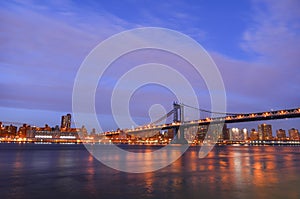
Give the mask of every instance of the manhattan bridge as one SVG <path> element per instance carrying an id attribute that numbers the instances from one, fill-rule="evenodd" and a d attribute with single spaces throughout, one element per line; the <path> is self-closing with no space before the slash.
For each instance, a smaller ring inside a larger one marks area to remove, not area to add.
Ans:
<path id="1" fill-rule="evenodd" d="M 185 134 L 189 131 L 193 131 L 200 126 L 211 126 L 210 131 L 213 131 L 211 135 L 216 139 L 219 137 L 215 135 L 221 133 L 224 124 L 256 121 L 271 120 L 283 119 L 290 118 L 296 118 L 300 117 L 300 108 L 288 109 L 275 110 L 262 112 L 244 113 L 213 112 L 208 110 L 196 108 L 186 104 L 174 102 L 173 105 L 173 109 L 168 112 L 155 121 L 145 125 L 130 129 L 122 129 L 121 131 L 126 134 L 133 135 L 139 135 L 144 134 L 153 135 L 160 131 L 172 129 L 175 133 L 174 134 L 173 143 L 186 143 Z M 190 108 L 199 111 L 202 118 L 197 120 L 185 121 L 184 116 L 184 112 L 185 108 Z M 104 134 L 108 136 L 121 132 L 108 132 Z M 167 121 L 165 120 L 172 117 L 172 123 L 160 123 Z"/>

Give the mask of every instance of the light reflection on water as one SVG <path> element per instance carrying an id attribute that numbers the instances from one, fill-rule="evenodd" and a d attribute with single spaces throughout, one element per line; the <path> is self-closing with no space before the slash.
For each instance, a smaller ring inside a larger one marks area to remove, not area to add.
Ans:
<path id="1" fill-rule="evenodd" d="M 22 145 L 8 144 L 0 144 L 0 190 L 1 198 L 53 198 L 57 197 L 74 198 L 300 198 L 300 148 L 283 146 L 249 147 L 234 147 L 228 146 L 216 147 L 203 159 L 198 158 L 199 147 L 192 147 L 187 150 L 182 157 L 170 165 L 157 171 L 138 174 L 125 173 L 106 167 L 87 152 L 83 145 L 66 146 L 62 145 L 40 145 L 26 144 Z M 142 146 L 123 146 L 123 148 L 135 152 L 138 157 L 142 152 L 150 152 L 157 149 L 156 147 Z M 178 155 L 175 147 L 172 153 L 161 154 L 162 159 L 169 159 L 172 154 Z M 144 163 L 145 167 L 154 165 L 149 158 L 145 156 Z M 134 161 L 126 158 L 127 166 L 134 167 Z M 115 154 L 111 159 L 118 160 L 123 160 Z"/>

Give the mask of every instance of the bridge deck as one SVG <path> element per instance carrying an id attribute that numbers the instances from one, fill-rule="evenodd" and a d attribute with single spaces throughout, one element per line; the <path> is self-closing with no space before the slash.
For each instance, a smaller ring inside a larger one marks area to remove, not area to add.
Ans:
<path id="1" fill-rule="evenodd" d="M 137 133 L 146 131 L 150 131 L 168 129 L 179 127 L 188 127 L 200 125 L 204 125 L 222 123 L 231 123 L 248 122 L 255 121 L 272 120 L 281 119 L 292 118 L 296 118 L 300 117 L 300 107 L 295 109 L 279 110 L 275 111 L 263 112 L 254 113 L 240 114 L 231 115 L 231 116 L 212 118 L 207 118 L 203 119 L 184 122 L 178 122 L 160 125 L 148 125 L 140 127 L 133 129 L 123 130 L 127 133 Z"/>

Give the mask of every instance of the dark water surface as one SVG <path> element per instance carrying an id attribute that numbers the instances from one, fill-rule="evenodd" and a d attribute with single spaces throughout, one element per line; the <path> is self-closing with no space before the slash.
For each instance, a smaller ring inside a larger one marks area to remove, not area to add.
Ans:
<path id="1" fill-rule="evenodd" d="M 199 147 L 190 147 L 181 158 L 172 164 L 155 172 L 136 174 L 122 172 L 109 168 L 98 161 L 89 154 L 83 145 L 71 145 L 53 144 L 49 145 L 31 144 L 6 144 L 0 143 L 0 198 L 99 198 L 176 198 L 180 199 L 197 198 L 290 198 L 300 199 L 300 147 L 276 146 L 223 146 L 215 147 L 204 160 L 198 158 Z M 142 152 L 149 150 L 155 150 L 155 147 L 139 146 L 124 146 L 131 151 Z"/>

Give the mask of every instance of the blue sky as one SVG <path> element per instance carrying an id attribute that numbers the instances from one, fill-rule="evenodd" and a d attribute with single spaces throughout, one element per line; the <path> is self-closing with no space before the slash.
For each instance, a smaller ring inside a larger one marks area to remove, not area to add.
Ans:
<path id="1" fill-rule="evenodd" d="M 227 1 L 96 1 L 1 1 L 0 6 L 0 78 L 0 121 L 9 121 L 26 122 L 30 124 L 41 125 L 47 123 L 51 125 L 59 124 L 61 115 L 72 111 L 72 88 L 77 71 L 85 57 L 100 42 L 112 35 L 132 28 L 153 26 L 172 29 L 188 35 L 200 43 L 210 54 L 221 72 L 225 85 L 229 112 L 247 112 L 299 107 L 300 91 L 299 55 L 300 49 L 300 2 L 296 0 Z M 131 105 L 132 114 L 139 123 L 148 122 L 148 107 L 153 103 L 161 103 L 169 110 L 174 96 L 162 89 L 151 86 L 136 93 L 137 106 Z M 106 130 L 115 127 L 108 109 L 109 97 L 105 96 L 111 88 L 119 71 L 124 70 L 125 66 L 134 63 L 140 63 L 139 58 L 131 62 L 129 57 L 120 60 L 107 74 L 107 79 L 112 80 L 97 93 L 98 98 L 103 99 L 105 103 L 96 105 L 99 109 L 99 119 L 104 121 Z M 196 89 L 197 94 L 200 99 L 201 108 L 209 108 L 209 97 L 202 82 Z M 300 128 L 299 119 L 271 122 L 277 128 L 281 127 L 286 129 L 292 127 Z M 146 51 L 143 56 L 148 58 L 141 61 L 147 61 L 157 58 L 161 61 L 171 64 L 163 55 L 152 54 L 150 58 Z M 257 128 L 257 123 L 236 125 Z M 140 102 L 146 94 L 153 97 L 148 97 L 144 104 Z M 188 74 L 192 73 L 177 66 L 178 70 L 184 71 Z M 191 77 L 192 85 L 197 82 Z"/>

